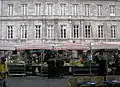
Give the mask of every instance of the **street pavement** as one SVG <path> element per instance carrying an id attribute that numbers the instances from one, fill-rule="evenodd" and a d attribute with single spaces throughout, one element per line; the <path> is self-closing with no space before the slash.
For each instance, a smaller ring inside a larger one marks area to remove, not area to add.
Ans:
<path id="1" fill-rule="evenodd" d="M 68 87 L 67 82 L 67 78 L 57 79 L 48 79 L 47 77 L 43 77 L 35 76 L 37 77 L 33 76 L 28 76 L 30 77 L 12 77 L 8 78 L 7 83 L 8 81 L 8 87 Z"/>

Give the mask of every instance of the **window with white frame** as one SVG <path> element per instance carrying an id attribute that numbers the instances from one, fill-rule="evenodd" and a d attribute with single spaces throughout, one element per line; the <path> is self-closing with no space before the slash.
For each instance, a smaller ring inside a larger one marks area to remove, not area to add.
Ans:
<path id="1" fill-rule="evenodd" d="M 115 5 L 110 5 L 110 14 L 115 14 Z"/>
<path id="2" fill-rule="evenodd" d="M 102 16 L 103 15 L 102 11 L 103 9 L 103 5 L 97 5 L 98 11 L 98 16 Z"/>
<path id="3" fill-rule="evenodd" d="M 104 36 L 103 25 L 98 25 L 98 38 L 103 38 Z"/>
<path id="4" fill-rule="evenodd" d="M 91 25 L 85 25 L 85 36 L 86 38 L 90 38 L 91 36 Z"/>
<path id="5" fill-rule="evenodd" d="M 66 13 L 66 4 L 60 4 L 61 8 L 61 15 L 65 15 Z"/>
<path id="6" fill-rule="evenodd" d="M 48 25 L 47 28 L 47 38 L 49 39 L 53 39 L 54 37 L 54 29 L 53 25 Z"/>
<path id="7" fill-rule="evenodd" d="M 12 39 L 13 37 L 13 25 L 8 25 L 7 28 L 7 37 L 8 39 Z"/>
<path id="8" fill-rule="evenodd" d="M 41 4 L 40 3 L 36 3 L 35 5 L 35 9 L 36 15 L 41 15 Z"/>
<path id="9" fill-rule="evenodd" d="M 111 28 L 111 38 L 116 38 L 116 25 L 112 25 Z"/>
<path id="10" fill-rule="evenodd" d="M 61 25 L 61 38 L 66 38 L 67 36 L 66 31 L 67 33 L 66 28 L 68 26 L 65 25 Z"/>
<path id="11" fill-rule="evenodd" d="M 42 36 L 42 30 L 41 25 L 35 25 L 35 35 L 36 39 L 39 38 L 43 37 Z"/>
<path id="12" fill-rule="evenodd" d="M 21 37 L 22 39 L 26 39 L 27 37 L 27 25 L 21 25 Z"/>
<path id="13" fill-rule="evenodd" d="M 15 5 L 11 4 L 8 4 L 8 15 L 11 16 L 13 15 L 13 6 Z"/>
<path id="14" fill-rule="evenodd" d="M 79 25 L 73 25 L 73 29 L 72 34 L 73 32 L 73 38 L 78 38 L 79 36 Z"/>
<path id="15" fill-rule="evenodd" d="M 21 8 L 22 12 L 21 10 L 22 14 L 23 15 L 27 15 L 27 9 L 28 11 L 27 6 L 29 5 L 25 4 L 21 4 Z"/>
<path id="16" fill-rule="evenodd" d="M 74 15 L 78 15 L 78 4 L 73 4 L 72 8 L 73 6 L 72 11 L 73 16 Z"/>
<path id="17" fill-rule="evenodd" d="M 90 4 L 85 4 L 85 16 L 89 16 L 90 14 Z"/>
<path id="18" fill-rule="evenodd" d="M 52 15 L 53 14 L 53 10 L 52 12 L 53 8 L 53 4 L 47 4 L 47 15 Z"/>

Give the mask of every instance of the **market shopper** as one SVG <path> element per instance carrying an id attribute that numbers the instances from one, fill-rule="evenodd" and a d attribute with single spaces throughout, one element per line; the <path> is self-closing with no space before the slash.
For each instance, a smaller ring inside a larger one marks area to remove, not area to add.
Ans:
<path id="1" fill-rule="evenodd" d="M 58 57 L 56 60 L 56 77 L 60 77 L 60 59 Z"/>
<path id="2" fill-rule="evenodd" d="M 64 61 L 61 59 L 57 58 L 56 61 L 56 76 L 58 77 L 62 77 L 63 75 L 63 69 Z"/>
<path id="3" fill-rule="evenodd" d="M 7 87 L 6 82 L 7 77 L 8 73 L 8 67 L 7 66 L 5 57 L 2 57 L 0 63 L 0 87 Z"/>
<path id="4" fill-rule="evenodd" d="M 99 76 L 104 76 L 105 79 L 106 71 L 106 61 L 102 55 L 99 55 L 99 59 L 98 63 L 99 65 L 98 72 Z"/>
<path id="5" fill-rule="evenodd" d="M 99 61 L 99 52 L 95 53 L 95 54 L 93 58 L 93 59 L 97 64 Z"/>
<path id="6" fill-rule="evenodd" d="M 64 60 L 63 59 L 59 60 L 61 61 L 60 64 L 61 62 L 60 69 L 60 77 L 63 77 L 64 67 Z"/>
<path id="7" fill-rule="evenodd" d="M 50 58 L 50 60 L 49 58 L 47 62 L 48 66 L 48 78 L 52 78 L 55 77 L 55 62 L 53 58 Z"/>

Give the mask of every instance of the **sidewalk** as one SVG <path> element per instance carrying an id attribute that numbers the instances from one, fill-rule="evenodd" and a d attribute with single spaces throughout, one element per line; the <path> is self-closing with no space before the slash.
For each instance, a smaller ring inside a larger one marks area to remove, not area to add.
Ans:
<path id="1" fill-rule="evenodd" d="M 48 79 L 47 77 L 43 77 L 35 76 L 37 77 L 30 76 L 32 77 L 14 77 L 8 78 L 8 87 L 68 87 L 67 82 L 67 80 L 65 79 Z"/>

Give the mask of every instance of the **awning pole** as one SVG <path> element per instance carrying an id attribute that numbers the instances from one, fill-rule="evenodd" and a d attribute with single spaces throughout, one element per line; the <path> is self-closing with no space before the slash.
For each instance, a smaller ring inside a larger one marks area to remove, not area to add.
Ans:
<path id="1" fill-rule="evenodd" d="M 92 68 L 91 64 L 92 58 L 92 52 L 91 45 L 91 41 L 90 43 L 90 76 L 92 73 L 91 72 Z"/>

